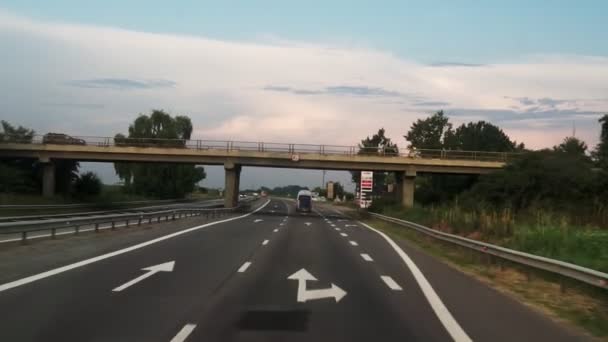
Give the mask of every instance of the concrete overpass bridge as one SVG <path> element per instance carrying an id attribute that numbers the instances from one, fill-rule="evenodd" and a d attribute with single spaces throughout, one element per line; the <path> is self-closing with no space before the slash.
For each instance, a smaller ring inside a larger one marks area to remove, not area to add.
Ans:
<path id="1" fill-rule="evenodd" d="M 417 174 L 422 173 L 457 174 L 485 174 L 501 168 L 516 154 L 496 152 L 430 150 L 418 150 L 405 153 L 389 149 L 375 148 L 361 149 L 357 146 L 320 145 L 229 141 L 113 138 L 105 137 L 65 137 L 61 139 L 48 139 L 43 136 L 34 136 L 32 140 L 23 141 L 7 138 L 0 142 L 0 158 L 29 158 L 38 159 L 44 165 L 43 182 L 43 195 L 52 196 L 54 192 L 54 179 L 55 169 L 53 161 L 63 159 L 98 162 L 146 162 L 187 163 L 207 165 L 223 165 L 225 169 L 225 203 L 227 207 L 235 206 L 238 200 L 239 183 L 241 166 L 330 170 L 395 172 L 397 183 L 397 195 L 405 207 L 413 207 L 414 189 L 414 181 Z"/>

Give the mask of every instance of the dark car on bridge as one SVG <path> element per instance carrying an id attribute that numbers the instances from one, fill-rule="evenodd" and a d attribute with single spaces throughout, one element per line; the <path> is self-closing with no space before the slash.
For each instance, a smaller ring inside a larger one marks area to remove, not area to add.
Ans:
<path id="1" fill-rule="evenodd" d="M 51 144 L 74 145 L 86 145 L 86 143 L 83 139 L 75 138 L 65 134 L 59 133 L 47 133 L 43 138 L 43 144 Z"/>

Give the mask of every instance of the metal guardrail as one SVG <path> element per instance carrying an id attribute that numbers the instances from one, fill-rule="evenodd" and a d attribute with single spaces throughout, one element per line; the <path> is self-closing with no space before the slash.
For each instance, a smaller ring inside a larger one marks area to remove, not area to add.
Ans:
<path id="1" fill-rule="evenodd" d="M 604 289 L 608 289 L 608 274 L 573 264 L 522 252 L 486 243 L 439 231 L 411 222 L 375 213 L 369 213 L 374 217 L 406 227 L 440 240 L 474 250 L 478 252 L 487 254 L 519 264 L 556 274 L 583 282 Z"/>
<path id="2" fill-rule="evenodd" d="M 35 135 L 27 138 L 10 136 L 4 136 L 0 141 L 2 143 L 46 144 L 75 145 L 103 147 L 119 146 L 128 147 L 150 147 L 173 148 L 183 148 L 201 150 L 243 151 L 274 152 L 292 154 L 301 154 L 312 153 L 324 155 L 369 155 L 387 157 L 399 157 L 437 159 L 464 160 L 494 161 L 505 162 L 515 157 L 521 153 L 506 152 L 468 151 L 452 150 L 410 149 L 403 147 L 386 146 L 374 147 L 285 143 L 237 141 L 169 139 L 80 136 L 67 136 L 63 139 L 49 139 L 42 135 Z"/>
<path id="3" fill-rule="evenodd" d="M 64 219 L 53 219 L 38 221 L 4 222 L 0 224 L 0 235 L 21 234 L 21 243 L 26 243 L 28 238 L 28 234 L 36 232 L 49 231 L 51 238 L 55 238 L 58 230 L 73 229 L 76 236 L 83 227 L 88 227 L 92 226 L 94 231 L 98 232 L 101 224 L 111 224 L 110 229 L 114 230 L 118 224 L 125 223 L 125 226 L 135 225 L 139 226 L 143 223 L 156 223 L 172 221 L 183 218 L 203 215 L 207 218 L 212 218 L 221 217 L 230 213 L 246 210 L 249 205 L 254 199 L 239 202 L 239 206 L 232 208 L 222 208 L 210 209 L 192 208 L 186 209 L 182 208 L 152 212 L 106 215 L 99 215 L 88 217 L 80 217 Z"/>
<path id="4" fill-rule="evenodd" d="M 21 204 L 15 205 L 0 205 L 0 209 L 60 209 L 85 208 L 92 207 L 97 205 L 97 203 L 75 203 L 71 204 L 44 204 L 22 205 Z M 167 200 L 149 200 L 131 201 L 111 202 L 106 205 L 120 205 L 143 204 L 155 204 L 186 203 L 191 202 L 194 200 L 186 199 L 169 199 Z"/>
<path id="5" fill-rule="evenodd" d="M 52 214 L 32 215 L 10 216 L 0 216 L 0 223 L 5 222 L 32 221 L 59 218 L 67 219 L 73 217 L 80 217 L 98 215 L 102 215 L 136 213 L 152 212 L 157 211 L 175 209 L 207 209 L 223 207 L 223 199 L 215 199 L 201 202 L 201 204 L 189 206 L 184 205 L 179 207 L 173 208 L 169 207 L 172 205 L 174 206 L 180 203 L 165 205 L 160 205 L 141 207 L 128 208 L 108 210 L 104 210 L 81 212 L 76 212 Z"/>

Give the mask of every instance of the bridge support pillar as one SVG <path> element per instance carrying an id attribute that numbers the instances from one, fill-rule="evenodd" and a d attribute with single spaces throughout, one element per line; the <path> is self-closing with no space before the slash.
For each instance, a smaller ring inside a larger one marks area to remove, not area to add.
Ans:
<path id="1" fill-rule="evenodd" d="M 396 194 L 397 198 L 401 203 L 404 208 L 412 208 L 414 205 L 414 197 L 415 185 L 416 171 L 411 171 L 410 170 L 403 172 L 396 172 L 396 181 L 397 179 Z"/>
<path id="2" fill-rule="evenodd" d="M 43 167 L 42 192 L 44 197 L 50 197 L 54 196 L 55 190 L 55 167 L 54 163 L 50 162 L 42 163 Z"/>
<path id="3" fill-rule="evenodd" d="M 238 204 L 239 187 L 240 179 L 241 166 L 237 164 L 231 163 L 224 163 L 225 173 L 225 178 L 224 201 L 224 206 L 227 208 L 232 208 L 237 206 Z"/>

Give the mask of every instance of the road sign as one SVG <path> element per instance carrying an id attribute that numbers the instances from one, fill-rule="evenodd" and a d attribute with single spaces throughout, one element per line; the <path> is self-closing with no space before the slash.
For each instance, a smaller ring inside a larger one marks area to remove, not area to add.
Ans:
<path id="1" fill-rule="evenodd" d="M 372 192 L 373 190 L 373 172 L 371 171 L 362 171 L 361 173 L 361 177 L 360 186 L 361 192 Z"/>

